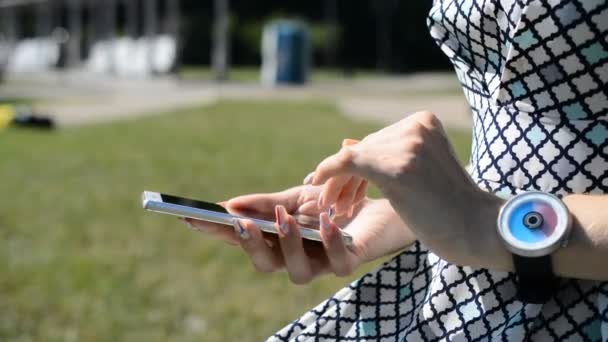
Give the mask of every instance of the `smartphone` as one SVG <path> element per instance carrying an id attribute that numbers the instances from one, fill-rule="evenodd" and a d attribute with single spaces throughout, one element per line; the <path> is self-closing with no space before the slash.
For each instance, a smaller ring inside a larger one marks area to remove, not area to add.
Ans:
<path id="1" fill-rule="evenodd" d="M 217 204 L 203 201 L 190 199 L 151 191 L 144 191 L 142 195 L 142 202 L 143 208 L 149 211 L 181 217 L 190 218 L 229 226 L 233 227 L 233 219 L 237 218 L 242 219 L 248 219 L 254 221 L 261 231 L 271 234 L 278 234 L 275 222 L 248 217 L 233 215 L 228 212 L 225 208 Z M 305 239 L 315 241 L 322 241 L 319 231 L 298 224 L 301 236 Z M 352 245 L 352 237 L 347 233 L 342 231 L 342 237 L 346 245 Z"/>

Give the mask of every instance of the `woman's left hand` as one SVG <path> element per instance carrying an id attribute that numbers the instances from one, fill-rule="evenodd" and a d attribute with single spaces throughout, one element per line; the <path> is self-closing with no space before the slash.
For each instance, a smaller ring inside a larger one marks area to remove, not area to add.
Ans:
<path id="1" fill-rule="evenodd" d="M 485 254 L 479 247 L 496 248 L 484 245 L 489 228 L 495 234 L 495 221 L 502 201 L 498 197 L 480 190 L 458 161 L 439 120 L 430 112 L 419 112 L 366 137 L 356 145 L 344 146 L 340 151 L 321 162 L 316 169 L 313 184 L 326 184 L 319 204 L 320 208 L 328 208 L 334 204 L 325 199 L 336 197 L 327 195 L 341 193 L 342 189 L 335 186 L 336 182 L 326 182 L 335 177 L 349 175 L 361 177 L 377 185 L 403 220 L 412 230 L 418 239 L 439 256 L 453 263 L 483 266 Z M 497 240 L 492 238 L 487 241 Z"/>

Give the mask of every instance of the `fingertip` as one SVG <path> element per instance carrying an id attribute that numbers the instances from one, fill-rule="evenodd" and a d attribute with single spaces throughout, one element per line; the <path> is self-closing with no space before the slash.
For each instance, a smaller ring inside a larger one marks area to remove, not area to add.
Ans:
<path id="1" fill-rule="evenodd" d="M 243 232 L 245 235 L 241 235 L 241 245 L 246 246 L 256 246 L 261 244 L 261 241 L 264 241 L 263 231 L 259 228 L 255 222 L 249 219 L 238 219 L 238 223 L 240 223 L 240 227 L 235 227 L 235 230 L 238 235 Z"/>
<path id="2" fill-rule="evenodd" d="M 340 215 L 342 215 L 347 212 L 351 205 L 351 203 L 350 203 L 345 200 L 338 200 L 334 206 L 331 208 L 335 208 L 335 214 Z"/>
<path id="3" fill-rule="evenodd" d="M 348 139 L 344 139 L 342 143 L 342 147 L 344 147 L 354 145 L 358 143 L 359 141 L 354 139 L 346 138 Z"/>
<path id="4" fill-rule="evenodd" d="M 242 218 L 244 219 L 239 219 L 239 222 L 247 229 L 258 229 L 257 226 L 257 225 L 253 220 L 249 219 L 246 219 Z"/>
<path id="5" fill-rule="evenodd" d="M 224 202 L 224 206 L 227 207 L 234 208 L 238 208 L 242 207 L 246 205 L 245 202 L 247 197 L 245 196 L 240 196 L 228 200 Z"/>
<path id="6" fill-rule="evenodd" d="M 183 217 L 179 217 L 178 220 L 189 228 L 191 229 L 195 229 L 192 223 L 188 221 L 188 219 Z"/>
<path id="7" fill-rule="evenodd" d="M 328 210 L 328 217 L 331 221 L 336 214 L 336 211 L 334 206 L 331 206 Z"/>
<path id="8" fill-rule="evenodd" d="M 316 186 L 318 186 L 324 184 L 325 182 L 321 173 L 322 172 L 316 171 L 315 170 L 315 175 L 313 176 L 311 181 L 311 185 Z"/>
<path id="9" fill-rule="evenodd" d="M 325 200 L 326 194 L 325 196 L 325 192 L 324 188 L 321 192 L 321 193 L 318 198 L 317 205 L 318 209 L 323 210 L 325 209 Z"/>
<path id="10" fill-rule="evenodd" d="M 303 185 L 308 185 L 312 184 L 313 178 L 314 180 L 315 172 L 311 172 L 305 177 L 303 181 Z"/>
<path id="11" fill-rule="evenodd" d="M 322 237 L 324 241 L 330 241 L 334 234 L 333 234 L 336 228 L 334 223 L 332 221 L 331 223 L 330 215 L 328 212 L 324 212 L 319 215 L 320 226 L 321 228 L 321 237 Z"/>
<path id="12" fill-rule="evenodd" d="M 287 237 L 294 238 L 298 238 L 300 234 L 299 233 L 298 229 L 297 222 L 293 216 L 289 215 L 287 215 L 285 220 L 288 227 L 287 232 L 284 232 L 283 236 L 280 237 L 284 238 Z"/>
<path id="13" fill-rule="evenodd" d="M 286 208 L 282 205 L 275 205 L 275 214 L 277 229 L 278 227 L 280 237 L 283 237 L 289 234 L 290 228 L 290 218 L 292 218 L 287 212 Z"/>
<path id="14" fill-rule="evenodd" d="M 245 228 L 245 223 L 240 219 L 237 218 L 233 219 L 233 226 L 235 230 L 235 232 L 240 238 L 244 240 L 248 240 L 250 237 L 250 235 L 246 227 Z"/>
<path id="15" fill-rule="evenodd" d="M 187 225 L 191 228 L 201 228 L 206 223 L 204 222 L 189 218 L 182 218 L 182 222 Z"/>

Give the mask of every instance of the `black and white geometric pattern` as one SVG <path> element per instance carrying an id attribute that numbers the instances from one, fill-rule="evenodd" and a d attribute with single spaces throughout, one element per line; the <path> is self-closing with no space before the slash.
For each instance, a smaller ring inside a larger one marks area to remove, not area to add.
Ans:
<path id="1" fill-rule="evenodd" d="M 511 0 L 436 0 L 428 19 L 431 34 L 452 61 L 472 110 L 474 121 L 474 135 L 471 162 L 471 175 L 481 188 L 507 196 L 528 190 L 539 190 L 561 195 L 572 193 L 608 194 L 608 0 L 519 1 Z M 552 300 L 543 305 L 525 304 L 515 299 L 514 274 L 452 265 L 437 257 L 419 242 L 374 272 L 367 274 L 273 336 L 270 341 L 362 341 L 436 341 L 443 340 L 466 341 L 608 341 L 608 282 L 565 280 Z"/>

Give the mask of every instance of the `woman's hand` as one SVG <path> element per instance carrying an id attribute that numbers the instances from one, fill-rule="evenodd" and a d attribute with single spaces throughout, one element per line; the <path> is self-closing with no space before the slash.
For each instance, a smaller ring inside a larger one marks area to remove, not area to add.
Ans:
<path id="1" fill-rule="evenodd" d="M 340 189 L 340 191 L 331 192 L 323 191 L 319 197 L 318 208 L 328 209 L 324 203 L 332 203 L 336 214 L 343 215 L 352 216 L 354 208 L 367 196 L 368 181 L 360 177 L 347 175 L 333 177 L 327 181 L 328 185 L 324 189 Z M 352 139 L 344 139 L 341 147 L 345 147 L 355 145 L 360 141 Z M 314 171 L 304 179 L 304 184 L 311 184 L 314 176 Z"/>
<path id="2" fill-rule="evenodd" d="M 494 235 L 495 220 L 502 201 L 496 197 L 482 191 L 478 188 L 458 161 L 439 121 L 432 113 L 423 112 L 412 115 L 401 121 L 368 136 L 356 145 L 343 147 L 337 154 L 329 157 L 319 164 L 315 172 L 313 184 L 318 185 L 324 184 L 323 193 L 334 194 L 323 198 L 320 204 L 321 209 L 335 204 L 330 200 L 343 191 L 339 183 L 330 181 L 338 177 L 353 176 L 362 177 L 376 184 L 418 239 L 443 258 L 454 263 L 472 265 L 483 263 L 481 250 L 484 242 L 482 231 L 490 229 Z M 491 226 L 481 226 L 482 222 Z"/>
<path id="3" fill-rule="evenodd" d="M 263 234 L 251 220 L 237 220 L 233 231 L 224 226 L 190 219 L 186 220 L 197 229 L 215 236 L 231 244 L 240 245 L 252 261 L 257 270 L 261 272 L 287 271 L 292 282 L 299 284 L 307 283 L 322 274 L 333 273 L 339 276 L 349 275 L 361 264 L 389 254 L 406 247 L 415 240 L 412 235 L 386 200 L 363 200 L 354 208 L 352 218 L 345 215 L 336 216 L 330 221 L 327 211 L 320 211 L 317 205 L 321 187 L 308 186 L 296 187 L 279 193 L 249 195 L 236 198 L 222 204 L 231 212 L 241 215 L 277 221 L 279 236 Z M 319 217 L 323 242 L 319 243 L 302 239 L 296 225 L 296 219 L 292 214 L 308 217 Z M 337 226 L 343 227 L 353 238 L 353 246 L 346 247 Z"/>

